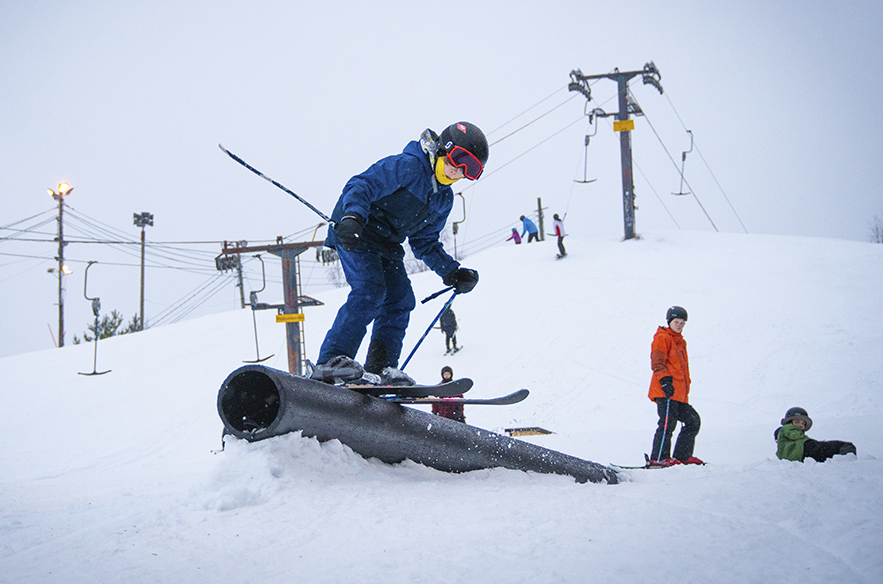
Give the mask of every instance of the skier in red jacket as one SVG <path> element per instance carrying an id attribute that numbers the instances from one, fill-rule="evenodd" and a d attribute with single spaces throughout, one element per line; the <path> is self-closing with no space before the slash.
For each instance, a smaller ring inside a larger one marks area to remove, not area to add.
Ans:
<path id="1" fill-rule="evenodd" d="M 659 420 L 650 457 L 650 466 L 670 466 L 678 464 L 705 464 L 693 455 L 695 440 L 701 425 L 700 416 L 688 402 L 691 383 L 686 345 L 682 332 L 687 320 L 687 311 L 679 306 L 673 306 L 667 310 L 666 318 L 668 327 L 659 326 L 651 346 L 651 367 L 653 372 L 648 398 L 656 403 Z M 682 422 L 682 427 L 675 446 L 673 458 L 671 454 L 671 439 L 677 422 Z"/>

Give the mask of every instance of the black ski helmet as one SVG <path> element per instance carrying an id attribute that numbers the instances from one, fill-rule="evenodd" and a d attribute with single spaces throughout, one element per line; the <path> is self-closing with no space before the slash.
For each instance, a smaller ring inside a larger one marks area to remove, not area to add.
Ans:
<path id="1" fill-rule="evenodd" d="M 683 307 L 677 306 L 672 306 L 667 310 L 666 317 L 667 324 L 670 324 L 672 320 L 678 318 L 687 321 L 688 317 L 687 311 Z"/>
<path id="2" fill-rule="evenodd" d="M 806 410 L 800 407 L 793 407 L 788 409 L 784 418 L 779 422 L 783 425 L 791 422 L 792 420 L 799 419 L 803 420 L 806 424 L 805 431 L 808 431 L 812 425 L 812 421 Z"/>
<path id="3" fill-rule="evenodd" d="M 450 153 L 456 145 L 466 150 L 476 157 L 483 167 L 487 162 L 489 154 L 489 148 L 487 140 L 483 132 L 477 126 L 468 122 L 462 121 L 450 125 L 441 132 L 439 139 L 439 146 L 438 155 L 444 155 Z"/>

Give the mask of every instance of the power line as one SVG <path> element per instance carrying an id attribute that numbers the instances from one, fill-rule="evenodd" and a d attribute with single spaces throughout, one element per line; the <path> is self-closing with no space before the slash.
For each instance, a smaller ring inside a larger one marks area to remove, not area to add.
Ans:
<path id="1" fill-rule="evenodd" d="M 39 213 L 23 219 L 14 222 L 4 226 L 0 226 L 0 229 L 7 229 L 13 226 L 23 222 L 28 221 L 42 215 L 49 213 L 53 213 L 53 217 L 51 219 L 55 219 L 54 212 L 56 214 L 57 208 L 53 207 L 53 208 L 43 211 Z"/>
<path id="2" fill-rule="evenodd" d="M 51 236 L 51 233 L 39 233 L 34 230 L 56 220 L 56 217 L 51 217 L 40 222 L 25 229 L 13 229 L 10 227 L 4 227 L 0 229 L 15 232 L 12 236 L 0 237 L 0 242 L 12 240 L 26 240 L 18 236 L 25 234 L 34 234 Z M 24 222 L 24 220 L 17 222 L 18 223 Z"/>

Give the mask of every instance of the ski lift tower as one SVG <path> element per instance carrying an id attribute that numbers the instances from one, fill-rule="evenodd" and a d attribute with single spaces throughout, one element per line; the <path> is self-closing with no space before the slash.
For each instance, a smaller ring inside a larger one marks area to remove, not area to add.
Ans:
<path id="1" fill-rule="evenodd" d="M 271 306 L 280 310 L 275 321 L 285 323 L 288 355 L 289 372 L 295 375 L 303 375 L 302 335 L 301 326 L 305 316 L 300 311 L 300 307 L 322 305 L 319 301 L 299 294 L 298 269 L 298 256 L 309 249 L 323 246 L 324 241 L 317 241 L 293 243 L 282 243 L 282 238 L 278 236 L 276 244 L 261 246 L 231 246 L 225 241 L 221 256 L 227 256 L 250 253 L 268 252 L 281 258 L 284 293 L 284 303 L 280 306 Z"/>
<path id="2" fill-rule="evenodd" d="M 663 90 L 660 83 L 661 75 L 652 60 L 639 71 L 621 72 L 616 68 L 612 73 L 585 76 L 578 68 L 570 73 L 571 81 L 568 86 L 569 91 L 578 91 L 586 97 L 587 101 L 592 101 L 589 80 L 605 78 L 616 81 L 618 85 L 619 112 L 615 114 L 607 114 L 595 109 L 595 116 L 604 117 L 615 115 L 614 130 L 620 133 L 623 195 L 624 224 L 625 240 L 635 238 L 635 216 L 634 193 L 630 131 L 634 129 L 634 120 L 629 118 L 630 114 L 643 115 L 636 103 L 628 99 L 628 82 L 635 77 L 641 74 L 644 84 L 651 84 L 662 94 Z"/>

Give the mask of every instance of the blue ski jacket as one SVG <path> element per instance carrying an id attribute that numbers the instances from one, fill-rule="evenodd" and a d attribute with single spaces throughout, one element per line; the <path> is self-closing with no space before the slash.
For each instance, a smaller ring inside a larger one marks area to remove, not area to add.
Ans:
<path id="1" fill-rule="evenodd" d="M 524 237 L 525 234 L 529 234 L 538 233 L 538 229 L 534 223 L 530 219 L 525 217 L 523 220 L 523 230 L 520 237 Z"/>
<path id="2" fill-rule="evenodd" d="M 443 277 L 461 265 L 445 251 L 439 237 L 453 206 L 453 191 L 450 186 L 437 183 L 428 157 L 417 141 L 412 141 L 404 149 L 402 153 L 383 158 L 347 182 L 331 216 L 336 223 L 347 213 L 357 212 L 366 221 L 358 249 L 374 252 L 390 259 L 401 260 L 405 255 L 401 244 L 407 239 L 414 255 L 425 263 L 434 272 Z M 327 247 L 336 248 L 339 241 L 331 226 L 325 241 Z"/>

